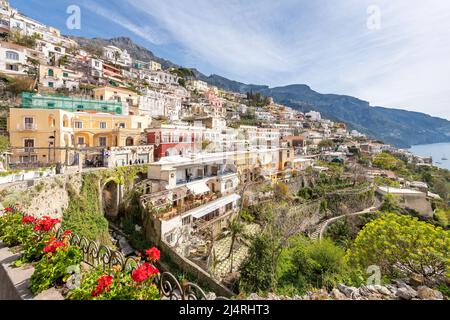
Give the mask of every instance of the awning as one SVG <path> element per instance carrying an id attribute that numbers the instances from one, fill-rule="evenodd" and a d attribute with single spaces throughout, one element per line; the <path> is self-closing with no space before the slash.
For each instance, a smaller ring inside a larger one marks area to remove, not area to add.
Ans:
<path id="1" fill-rule="evenodd" d="M 195 218 L 198 219 L 220 208 L 225 206 L 230 203 L 232 203 L 240 199 L 240 196 L 236 194 L 233 194 L 226 196 L 219 199 L 211 202 L 205 205 L 187 212 L 184 216 L 186 216 L 190 215 Z"/>
<path id="2" fill-rule="evenodd" d="M 187 186 L 190 191 L 195 195 L 200 195 L 205 193 L 209 193 L 210 191 L 209 187 L 208 187 L 204 181 L 200 181 L 202 182 L 197 182 L 188 184 Z"/>

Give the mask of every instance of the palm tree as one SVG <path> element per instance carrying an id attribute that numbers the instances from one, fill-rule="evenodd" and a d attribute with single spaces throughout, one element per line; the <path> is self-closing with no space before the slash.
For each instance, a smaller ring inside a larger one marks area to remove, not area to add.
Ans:
<path id="1" fill-rule="evenodd" d="M 34 89 L 38 88 L 38 85 L 40 74 L 39 75 L 40 69 L 40 61 L 37 59 L 29 58 L 28 56 L 27 60 L 27 64 L 28 66 L 26 72 L 29 77 L 33 79 L 33 85 L 32 89 L 34 90 Z"/>
<path id="2" fill-rule="evenodd" d="M 115 51 L 114 53 L 115 65 L 117 68 L 117 62 L 121 55 L 119 51 Z"/>
<path id="3" fill-rule="evenodd" d="M 236 241 L 240 241 L 244 238 L 245 232 L 245 228 L 244 224 L 239 221 L 238 219 L 235 219 L 231 221 L 230 220 L 229 227 L 231 234 L 231 242 L 229 254 L 228 254 L 227 258 L 228 260 L 231 256 L 231 262 L 230 273 L 234 272 L 233 271 L 233 257 L 234 259 L 233 252 L 234 246 L 236 242 Z"/>

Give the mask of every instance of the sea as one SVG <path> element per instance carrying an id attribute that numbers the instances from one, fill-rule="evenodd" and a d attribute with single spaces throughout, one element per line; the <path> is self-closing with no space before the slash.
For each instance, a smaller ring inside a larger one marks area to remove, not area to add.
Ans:
<path id="1" fill-rule="evenodd" d="M 435 166 L 443 168 L 450 170 L 450 143 L 440 143 L 436 144 L 418 145 L 412 147 L 409 151 L 419 156 L 426 157 L 432 156 L 433 160 Z M 448 160 L 444 160 L 445 157 Z"/>

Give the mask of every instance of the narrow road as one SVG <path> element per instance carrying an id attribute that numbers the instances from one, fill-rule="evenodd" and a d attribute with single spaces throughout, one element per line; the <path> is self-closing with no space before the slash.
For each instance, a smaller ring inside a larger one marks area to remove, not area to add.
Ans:
<path id="1" fill-rule="evenodd" d="M 320 238 L 318 239 L 322 239 L 325 232 L 329 224 L 344 217 L 350 216 L 363 215 L 361 214 L 373 213 L 379 208 L 375 207 L 371 207 L 362 211 L 354 213 L 351 213 L 331 218 L 319 224 L 315 232 L 310 235 L 310 238 L 314 240 Z"/>

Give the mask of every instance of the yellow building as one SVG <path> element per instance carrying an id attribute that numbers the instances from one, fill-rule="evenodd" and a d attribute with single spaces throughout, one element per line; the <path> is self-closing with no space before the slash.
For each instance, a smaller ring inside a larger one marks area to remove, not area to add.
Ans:
<path id="1" fill-rule="evenodd" d="M 52 89 L 64 89 L 75 90 L 79 89 L 80 81 L 82 77 L 82 73 L 78 72 L 65 68 L 60 68 L 52 66 L 40 65 L 39 78 L 39 83 L 41 87 Z"/>
<path id="2" fill-rule="evenodd" d="M 148 126 L 150 121 L 147 117 L 118 115 L 107 113 L 81 112 L 72 112 L 55 109 L 21 108 L 11 108 L 8 121 L 8 127 L 13 154 L 10 162 L 17 163 L 63 163 L 70 164 L 73 159 L 74 151 L 78 149 L 95 148 L 99 149 L 111 147 L 141 145 L 141 135 Z"/>
<path id="3" fill-rule="evenodd" d="M 137 114 L 137 109 L 139 102 L 139 95 L 135 92 L 131 90 L 125 88 L 106 86 L 98 88 L 93 90 L 93 98 L 98 100 L 105 101 L 114 101 L 127 104 L 129 108 L 130 113 Z"/>

